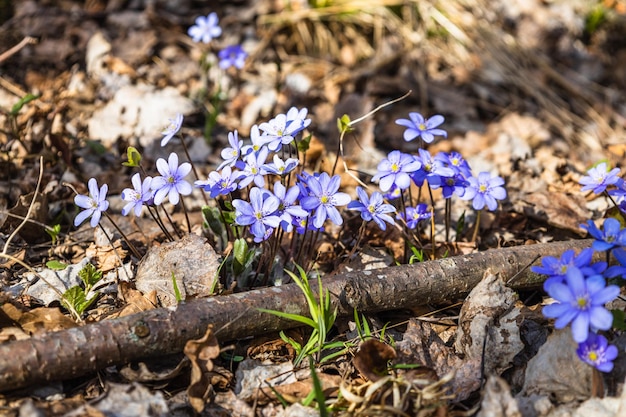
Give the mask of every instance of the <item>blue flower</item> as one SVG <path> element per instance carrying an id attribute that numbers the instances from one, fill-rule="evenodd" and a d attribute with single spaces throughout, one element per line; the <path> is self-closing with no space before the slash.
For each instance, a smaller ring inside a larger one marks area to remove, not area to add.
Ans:
<path id="1" fill-rule="evenodd" d="M 221 36 L 222 30 L 218 23 L 217 13 L 213 12 L 206 17 L 202 16 L 196 17 L 195 24 L 188 29 L 188 34 L 196 43 L 201 41 L 205 44 L 211 42 L 212 39 Z"/>
<path id="2" fill-rule="evenodd" d="M 155 191 L 154 198 L 154 205 L 161 205 L 167 195 L 170 203 L 174 205 L 178 204 L 180 195 L 189 195 L 193 191 L 192 187 L 184 178 L 188 175 L 191 170 L 191 164 L 186 162 L 178 166 L 178 157 L 176 153 L 171 153 L 167 162 L 164 158 L 159 158 L 156 163 L 157 169 L 161 175 L 153 178 L 151 184 L 151 188 Z"/>
<path id="3" fill-rule="evenodd" d="M 469 183 L 462 198 L 465 200 L 473 199 L 473 208 L 476 210 L 482 210 L 486 204 L 490 211 L 496 210 L 498 206 L 497 200 L 501 200 L 506 198 L 506 191 L 502 185 L 504 184 L 504 180 L 498 176 L 493 177 L 487 172 L 480 172 L 477 178 L 471 176 L 468 180 Z"/>
<path id="4" fill-rule="evenodd" d="M 131 179 L 131 182 L 134 188 L 125 188 L 120 195 L 123 200 L 128 202 L 123 208 L 121 212 L 124 216 L 128 215 L 132 210 L 135 216 L 140 217 L 143 205 L 149 203 L 153 197 L 153 193 L 151 187 L 152 177 L 146 177 L 142 182 L 139 173 L 135 173 Z"/>
<path id="5" fill-rule="evenodd" d="M 626 249 L 623 247 L 618 247 L 613 250 L 612 253 L 616 260 L 618 261 L 619 265 L 614 265 L 610 267 L 606 270 L 605 276 L 608 278 L 613 278 L 619 276 L 624 279 L 626 279 Z"/>
<path id="6" fill-rule="evenodd" d="M 579 344 L 576 352 L 581 360 L 587 363 L 602 372 L 609 372 L 614 368 L 613 360 L 615 360 L 618 354 L 618 350 L 614 345 L 609 345 L 607 340 L 604 336 L 593 333 L 589 333 L 587 340 Z"/>
<path id="7" fill-rule="evenodd" d="M 87 218 L 91 217 L 90 223 L 91 227 L 96 227 L 100 221 L 102 213 L 108 209 L 109 203 L 106 199 L 106 195 L 108 191 L 108 185 L 104 184 L 98 189 L 96 178 L 91 178 L 88 182 L 89 195 L 79 195 L 75 196 L 74 201 L 76 205 L 84 210 L 77 215 L 74 220 L 75 227 L 77 227 L 84 222 Z"/>
<path id="8" fill-rule="evenodd" d="M 409 229 L 415 229 L 420 221 L 428 219 L 432 216 L 432 212 L 429 210 L 427 204 L 422 203 L 414 207 L 406 207 L 405 211 L 397 214 L 396 218 L 404 221 Z"/>
<path id="9" fill-rule="evenodd" d="M 441 177 L 442 182 L 441 183 L 442 194 L 444 198 L 450 198 L 454 194 L 460 197 L 464 195 L 466 188 L 469 184 L 462 174 L 458 173 L 453 176 L 449 177 Z"/>
<path id="10" fill-rule="evenodd" d="M 382 160 L 377 167 L 377 173 L 372 177 L 372 182 L 379 181 L 379 186 L 381 191 L 385 192 L 391 189 L 394 185 L 401 190 L 407 189 L 411 184 L 411 180 L 410 175 L 420 169 L 421 165 L 420 161 L 415 159 L 412 155 L 397 151 L 393 151 L 388 154 L 387 158 Z"/>
<path id="11" fill-rule="evenodd" d="M 620 171 L 620 168 L 615 168 L 610 171 L 608 171 L 607 163 L 603 162 L 587 171 L 588 175 L 581 178 L 578 182 L 583 186 L 580 190 L 584 192 L 591 190 L 596 194 L 600 194 L 606 190 L 607 186 L 616 184 L 620 179 L 619 175 Z"/>
<path id="12" fill-rule="evenodd" d="M 222 169 L 221 173 L 216 171 L 210 172 L 206 181 L 199 180 L 194 183 L 196 187 L 200 187 L 210 193 L 210 197 L 214 198 L 220 195 L 227 195 L 235 191 L 238 187 L 237 181 L 245 174 L 239 171 L 232 171 L 231 166 L 227 166 Z"/>
<path id="13" fill-rule="evenodd" d="M 405 141 L 411 141 L 420 136 L 424 142 L 431 143 L 434 139 L 435 135 L 447 137 L 447 132 L 444 130 L 435 128 L 444 122 L 444 117 L 440 115 L 435 115 L 428 119 L 425 119 L 420 113 L 414 112 L 409 112 L 409 119 L 400 119 L 396 120 L 396 124 L 407 127 L 403 136 Z"/>
<path id="14" fill-rule="evenodd" d="M 273 157 L 273 163 L 269 163 L 264 165 L 264 167 L 267 172 L 282 176 L 286 175 L 292 171 L 296 168 L 299 162 L 296 158 L 289 158 L 284 161 L 276 154 Z"/>
<path id="15" fill-rule="evenodd" d="M 463 157 L 460 153 L 456 152 L 444 153 L 446 152 L 440 152 L 433 158 L 443 162 L 447 166 L 451 168 L 458 174 L 460 173 L 465 179 L 471 177 L 471 169 L 467 161 Z"/>
<path id="16" fill-rule="evenodd" d="M 268 238 L 273 230 L 279 226 L 281 221 L 280 217 L 276 213 L 280 204 L 280 200 L 267 190 L 256 187 L 253 187 L 249 192 L 250 202 L 239 199 L 233 200 L 232 204 L 235 209 L 235 223 L 242 226 L 250 226 L 250 230 L 254 237 L 254 241 L 258 243 Z"/>
<path id="17" fill-rule="evenodd" d="M 300 206 L 295 203 L 300 194 L 300 190 L 298 186 L 294 185 L 288 189 L 282 184 L 279 182 L 274 183 L 274 195 L 278 198 L 280 202 L 277 214 L 281 220 L 280 226 L 287 232 L 291 232 L 293 229 L 293 218 L 304 219 L 310 214 Z"/>
<path id="18" fill-rule="evenodd" d="M 232 45 L 225 48 L 218 53 L 219 60 L 219 67 L 223 69 L 231 68 L 229 67 L 233 66 L 238 69 L 242 69 L 245 63 L 245 59 L 246 59 L 248 55 L 243 49 L 240 45 Z"/>
<path id="19" fill-rule="evenodd" d="M 301 199 L 301 207 L 309 212 L 316 211 L 312 217 L 314 227 L 321 228 L 327 218 L 337 225 L 341 225 L 343 220 L 336 206 L 340 206 L 347 205 L 351 200 L 348 194 L 338 191 L 340 184 L 340 178 L 338 174 L 331 178 L 326 172 L 322 172 L 319 177 L 311 176 L 306 177 L 306 184 L 308 187 L 309 195 Z"/>
<path id="20" fill-rule="evenodd" d="M 280 114 L 268 122 L 259 124 L 259 129 L 263 131 L 266 142 L 269 149 L 275 152 L 281 149 L 283 145 L 287 145 L 293 141 L 296 135 L 310 124 L 311 120 L 305 118 L 308 111 L 306 108 L 299 110 L 293 106 L 286 114 Z"/>
<path id="21" fill-rule="evenodd" d="M 586 230 L 595 239 L 592 245 L 593 249 L 600 252 L 608 250 L 618 246 L 626 246 L 626 232 L 622 231 L 620 222 L 614 218 L 606 218 L 603 224 L 603 230 L 599 229 L 592 220 L 588 220 L 586 224 L 582 224 L 581 227 Z"/>
<path id="22" fill-rule="evenodd" d="M 218 167 L 217 170 L 220 170 L 227 165 L 231 167 L 237 165 L 242 152 L 243 141 L 239 140 L 238 135 L 238 131 L 236 130 L 233 132 L 228 132 L 228 141 L 230 146 L 223 149 L 220 154 L 223 161 Z"/>
<path id="23" fill-rule="evenodd" d="M 419 149 L 417 159 L 421 164 L 421 168 L 412 174 L 411 178 L 417 186 L 422 186 L 424 181 L 427 180 L 429 186 L 433 189 L 437 189 L 441 185 L 444 178 L 448 177 L 452 177 L 455 173 L 454 169 L 447 167 L 441 159 L 433 158 L 429 152 L 423 149 Z"/>
<path id="24" fill-rule="evenodd" d="M 543 315 L 549 318 L 556 318 L 555 328 L 560 329 L 571 323 L 573 338 L 578 344 L 587 340 L 590 328 L 594 330 L 607 330 L 612 326 L 613 318 L 611 313 L 603 306 L 608 302 L 614 300 L 619 294 L 620 290 L 618 286 L 612 285 L 606 286 L 605 278 L 601 275 L 594 275 L 586 279 L 579 268 L 568 268 L 565 278 L 565 283 L 554 283 L 547 289 L 548 295 L 557 301 L 543 308 Z"/>
<path id="25" fill-rule="evenodd" d="M 182 125 L 183 119 L 183 114 L 177 113 L 175 119 L 168 119 L 169 125 L 160 133 L 164 136 L 161 141 L 161 147 L 164 147 L 171 139 L 180 129 Z"/>
<path id="26" fill-rule="evenodd" d="M 264 176 L 267 172 L 264 165 L 269 152 L 268 148 L 263 146 L 257 153 L 250 153 L 244 157 L 244 161 L 245 165 L 242 172 L 244 174 L 239 184 L 239 188 L 242 189 L 249 185 L 253 180 L 257 187 L 263 187 L 265 184 Z"/>
<path id="27" fill-rule="evenodd" d="M 258 125 L 252 125 L 250 134 L 251 144 L 249 145 L 244 145 L 241 149 L 241 155 L 248 155 L 251 153 L 257 152 L 269 141 L 267 137 L 261 134 Z"/>
<path id="28" fill-rule="evenodd" d="M 373 220 L 382 230 L 386 230 L 386 222 L 390 224 L 395 224 L 393 218 L 385 213 L 391 213 L 397 210 L 391 205 L 384 202 L 382 194 L 376 191 L 369 197 L 363 188 L 357 185 L 356 189 L 358 197 L 358 201 L 353 201 L 348 204 L 347 208 L 351 210 L 356 210 L 360 211 L 361 217 L 364 221 L 369 221 Z"/>

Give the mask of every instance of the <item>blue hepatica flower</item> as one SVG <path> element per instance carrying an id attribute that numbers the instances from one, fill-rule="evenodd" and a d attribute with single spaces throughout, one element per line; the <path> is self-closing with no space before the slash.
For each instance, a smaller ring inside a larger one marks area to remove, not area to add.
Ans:
<path id="1" fill-rule="evenodd" d="M 212 39 L 220 36 L 222 32 L 221 28 L 218 24 L 218 17 L 216 13 L 212 12 L 206 17 L 202 16 L 196 17 L 195 24 L 188 29 L 188 34 L 192 39 L 196 43 L 201 41 L 206 44 L 211 42 Z"/>
<path id="2" fill-rule="evenodd" d="M 282 176 L 287 174 L 294 170 L 297 166 L 299 162 L 296 158 L 289 158 L 284 161 L 276 154 L 273 157 L 273 163 L 269 163 L 264 165 L 264 167 L 267 172 Z"/>
<path id="3" fill-rule="evenodd" d="M 447 166 L 453 169 L 455 173 L 460 174 L 465 178 L 471 177 L 471 169 L 467 161 L 463 157 L 460 153 L 456 152 L 444 153 L 446 152 L 440 152 L 433 158 L 443 162 Z"/>
<path id="4" fill-rule="evenodd" d="M 254 237 L 254 241 L 258 243 L 268 238 L 273 230 L 279 226 L 281 221 L 280 217 L 276 214 L 280 204 L 280 200 L 267 190 L 256 187 L 253 187 L 249 192 L 250 202 L 239 199 L 233 200 L 232 204 L 235 209 L 235 222 L 241 226 L 250 226 L 250 230 Z"/>
<path id="5" fill-rule="evenodd" d="M 316 211 L 312 217 L 314 227 L 321 228 L 327 218 L 337 225 L 341 225 L 343 220 L 336 206 L 340 206 L 347 205 L 351 200 L 349 195 L 338 191 L 340 184 L 340 178 L 338 174 L 331 178 L 326 172 L 322 172 L 319 177 L 311 176 L 306 177 L 306 184 L 308 188 L 309 195 L 301 199 L 301 204 L 302 208 L 310 212 Z"/>
<path id="6" fill-rule="evenodd" d="M 578 182 L 583 186 L 580 190 L 584 192 L 591 190 L 596 194 L 604 192 L 609 185 L 614 185 L 620 181 L 620 177 L 618 176 L 620 172 L 620 168 L 615 168 L 610 171 L 608 171 L 607 163 L 603 162 L 587 171 L 588 175 L 581 178 Z"/>
<path id="7" fill-rule="evenodd" d="M 308 111 L 306 108 L 299 110 L 293 106 L 286 114 L 280 114 L 268 122 L 259 124 L 259 129 L 263 131 L 263 135 L 270 150 L 275 152 L 281 149 L 283 145 L 286 145 L 292 142 L 297 134 L 308 126 L 312 120 L 305 119 Z"/>
<path id="8" fill-rule="evenodd" d="M 164 135 L 161 141 L 161 147 L 164 147 L 180 129 L 182 125 L 183 119 L 183 114 L 177 113 L 175 119 L 168 119 L 169 124 L 160 134 Z"/>
<path id="9" fill-rule="evenodd" d="M 444 117 L 440 115 L 435 115 L 428 119 L 425 119 L 420 113 L 414 112 L 409 112 L 409 119 L 397 119 L 396 124 L 407 127 L 403 136 L 405 141 L 411 141 L 420 136 L 424 142 L 431 143 L 434 139 L 434 135 L 447 137 L 447 132 L 442 129 L 438 129 L 437 126 L 441 125 L 444 121 Z"/>
<path id="10" fill-rule="evenodd" d="M 203 188 L 205 191 L 210 193 L 210 197 L 214 198 L 220 195 L 228 195 L 238 188 L 237 182 L 244 174 L 239 171 L 233 171 L 230 166 L 225 166 L 221 172 L 214 171 L 209 173 L 207 180 L 199 180 L 194 182 L 194 186 Z"/>
<path id="11" fill-rule="evenodd" d="M 388 154 L 387 158 L 382 160 L 377 167 L 377 173 L 372 177 L 372 182 L 379 181 L 379 186 L 382 192 L 389 191 L 394 185 L 401 190 L 407 189 L 411 184 L 411 180 L 410 175 L 420 169 L 422 163 L 409 154 L 403 153 L 399 151 L 393 151 Z"/>
<path id="12" fill-rule="evenodd" d="M 265 185 L 265 181 L 264 177 L 267 173 L 265 166 L 265 162 L 269 152 L 267 147 L 263 146 L 257 153 L 250 153 L 244 157 L 244 161 L 245 165 L 243 169 L 243 176 L 239 183 L 239 188 L 243 189 L 253 181 L 257 187 L 262 187 Z"/>
<path id="13" fill-rule="evenodd" d="M 588 220 L 586 224 L 582 224 L 581 227 L 586 230 L 595 240 L 592 245 L 592 249 L 600 252 L 608 250 L 618 246 L 626 246 L 626 231 L 622 230 L 620 222 L 614 218 L 606 218 L 603 224 L 603 230 L 599 229 L 592 220 Z"/>
<path id="14" fill-rule="evenodd" d="M 219 60 L 219 68 L 226 69 L 232 66 L 236 67 L 238 69 L 242 69 L 245 63 L 245 59 L 246 59 L 248 55 L 243 49 L 240 45 L 232 45 L 225 48 L 218 53 Z"/>
<path id="15" fill-rule="evenodd" d="M 139 172 L 132 176 L 131 181 L 133 188 L 125 188 L 120 195 L 123 200 L 128 202 L 123 208 L 121 212 L 124 216 L 128 215 L 132 210 L 135 216 L 140 217 L 143 205 L 149 203 L 153 197 L 153 192 L 151 188 L 152 177 L 146 177 L 142 183 Z"/>
<path id="16" fill-rule="evenodd" d="M 504 180 L 498 176 L 493 177 L 487 172 L 482 172 L 476 177 L 470 177 L 468 180 L 469 184 L 465 190 L 465 194 L 461 197 L 465 200 L 473 199 L 473 208 L 476 210 L 482 210 L 486 204 L 490 211 L 495 211 L 498 206 L 497 200 L 501 200 L 506 198 L 506 191 L 502 185 L 504 184 Z"/>
<path id="17" fill-rule="evenodd" d="M 586 279 L 579 268 L 568 268 L 565 278 L 565 283 L 554 283 L 547 289 L 548 295 L 557 301 L 543 308 L 543 315 L 549 318 L 555 318 L 555 328 L 560 329 L 571 323 L 573 338 L 578 344 L 587 340 L 590 328 L 594 331 L 599 330 L 607 330 L 612 327 L 613 316 L 605 307 L 606 303 L 615 299 L 619 294 L 620 290 L 618 286 L 612 285 L 606 286 L 606 279 L 601 275 L 594 275 Z"/>
<path id="18" fill-rule="evenodd" d="M 427 180 L 429 185 L 432 189 L 436 189 L 440 187 L 444 178 L 454 176 L 455 170 L 449 167 L 440 159 L 434 158 L 426 149 L 419 149 L 417 159 L 421 164 L 421 168 L 412 174 L 411 178 L 417 186 L 422 186 L 424 181 Z"/>
<path id="19" fill-rule="evenodd" d="M 223 149 L 220 154 L 223 161 L 217 168 L 218 171 L 227 166 L 236 166 L 242 153 L 243 140 L 239 140 L 237 129 L 233 132 L 228 132 L 228 141 L 230 146 Z"/>
<path id="20" fill-rule="evenodd" d="M 406 207 L 405 211 L 397 214 L 396 218 L 404 221 L 409 229 L 415 229 L 420 221 L 431 218 L 432 214 L 427 205 L 423 203 L 419 203 L 416 207 Z"/>
<path id="21" fill-rule="evenodd" d="M 593 333 L 589 333 L 587 340 L 579 344 L 576 352 L 581 360 L 587 363 L 602 372 L 609 372 L 614 368 L 613 360 L 615 360 L 618 354 L 618 348 L 612 345 L 609 345 L 607 340 L 604 336 Z"/>
<path id="22" fill-rule="evenodd" d="M 241 149 L 241 155 L 247 156 L 251 153 L 255 153 L 258 152 L 268 143 L 269 139 L 265 136 L 260 134 L 259 125 L 252 125 L 250 133 L 251 144 L 242 146 Z"/>
<path id="23" fill-rule="evenodd" d="M 544 289 L 547 293 L 549 287 L 556 282 L 561 283 L 565 281 L 565 276 L 569 268 L 579 268 L 584 276 L 589 276 L 601 274 L 606 270 L 607 266 L 606 262 L 598 262 L 591 264 L 592 257 L 594 252 L 592 248 L 585 248 L 576 256 L 574 250 L 566 250 L 558 259 L 554 257 L 548 256 L 542 258 L 542 266 L 532 266 L 531 271 L 538 274 L 547 275 L 548 277 L 544 283 Z"/>
<path id="24" fill-rule="evenodd" d="M 95 178 L 91 178 L 88 182 L 89 195 L 79 195 L 75 196 L 74 201 L 76 205 L 84 210 L 77 215 L 74 220 L 75 227 L 77 227 L 84 222 L 87 218 L 91 217 L 90 223 L 91 227 L 96 227 L 100 221 L 102 213 L 108 209 L 109 203 L 106 199 L 106 195 L 108 191 L 108 184 L 103 184 L 99 189 Z"/>
<path id="25" fill-rule="evenodd" d="M 178 157 L 176 153 L 171 153 L 167 162 L 164 158 L 159 158 L 156 163 L 157 169 L 161 175 L 153 178 L 151 183 L 151 187 L 154 192 L 154 205 L 161 205 L 167 195 L 170 203 L 174 205 L 178 204 L 180 195 L 189 195 L 193 191 L 192 187 L 184 178 L 188 175 L 191 170 L 191 164 L 186 162 L 178 166 Z"/>
<path id="26" fill-rule="evenodd" d="M 300 191 L 299 187 L 295 185 L 287 189 L 284 185 L 277 181 L 274 185 L 274 195 L 278 198 L 280 202 L 277 214 L 281 220 L 280 226 L 287 232 L 291 232 L 293 229 L 294 218 L 304 219 L 306 224 L 306 218 L 309 213 L 300 206 L 296 204 L 296 201 L 300 195 Z"/>
<path id="27" fill-rule="evenodd" d="M 357 185 L 356 189 L 358 197 L 358 201 L 353 201 L 348 204 L 347 208 L 351 210 L 357 210 L 360 212 L 362 220 L 369 221 L 373 220 L 382 230 L 386 230 L 386 223 L 393 224 L 395 223 L 392 217 L 387 214 L 397 211 L 393 206 L 384 202 L 382 194 L 376 191 L 369 197 L 363 188 Z"/>

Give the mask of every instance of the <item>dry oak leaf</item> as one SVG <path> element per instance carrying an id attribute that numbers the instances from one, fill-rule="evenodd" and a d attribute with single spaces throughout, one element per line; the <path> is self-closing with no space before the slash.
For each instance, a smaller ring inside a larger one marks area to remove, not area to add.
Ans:
<path id="1" fill-rule="evenodd" d="M 353 358 L 353 364 L 363 377 L 371 381 L 377 381 L 388 374 L 388 363 L 397 356 L 394 348 L 385 343 L 375 339 L 369 339 L 360 344 L 358 351 Z"/>
<path id="2" fill-rule="evenodd" d="M 201 413 L 204 409 L 206 403 L 212 391 L 212 387 L 208 374 L 213 371 L 214 365 L 212 361 L 219 355 L 220 351 L 218 342 L 213 332 L 213 327 L 209 326 L 205 334 L 202 338 L 194 340 L 189 340 L 185 345 L 184 352 L 191 362 L 192 368 L 190 384 L 187 391 L 190 403 L 196 412 Z"/>

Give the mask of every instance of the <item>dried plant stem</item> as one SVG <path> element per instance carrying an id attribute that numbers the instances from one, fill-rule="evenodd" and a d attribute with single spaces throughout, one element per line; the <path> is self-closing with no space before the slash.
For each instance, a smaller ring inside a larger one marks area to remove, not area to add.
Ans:
<path id="1" fill-rule="evenodd" d="M 221 342 L 298 326 L 297 322 L 283 319 L 261 312 L 259 308 L 290 312 L 294 314 L 309 315 L 305 297 L 295 283 L 278 287 L 263 288 L 242 293 L 194 300 L 179 304 L 176 308 L 156 309 L 116 319 L 103 321 L 63 331 L 42 333 L 27 339 L 0 344 L 0 391 L 7 391 L 36 384 L 76 377 L 113 365 L 182 351 L 186 341 L 202 336 L 210 323 L 218 329 L 218 336 Z M 495 249 L 457 257 L 367 271 L 356 271 L 324 278 L 321 283 L 331 295 L 332 304 L 341 316 L 352 316 L 355 309 L 361 313 L 410 308 L 453 301 L 464 297 L 479 283 L 487 269 L 502 275 L 505 280 L 518 274 L 511 286 L 515 289 L 541 288 L 544 277 L 533 273 L 527 268 L 528 260 L 538 256 L 560 256 L 565 250 L 572 249 L 578 251 L 591 246 L 592 239 Z M 317 293 L 317 283 L 311 283 L 312 290 Z"/>

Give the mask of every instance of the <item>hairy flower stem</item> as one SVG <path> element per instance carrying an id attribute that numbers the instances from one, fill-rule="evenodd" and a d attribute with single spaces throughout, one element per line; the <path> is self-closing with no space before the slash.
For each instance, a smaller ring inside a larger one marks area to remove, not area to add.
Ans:
<path id="1" fill-rule="evenodd" d="M 121 229 L 106 212 L 103 212 L 106 218 L 107 218 L 120 234 L 129 247 L 135 257 L 140 260 L 142 257 L 139 252 L 129 239 Z M 101 229 L 107 237 L 111 243 L 112 247 L 114 247 L 112 242 L 108 235 L 102 226 L 100 225 Z"/>
<path id="2" fill-rule="evenodd" d="M 431 187 L 428 184 L 428 189 L 431 202 L 431 234 L 431 245 L 432 249 L 431 254 L 431 258 L 432 260 L 436 259 L 436 255 L 435 234 L 435 213 L 434 208 L 435 204 Z"/>
<path id="3" fill-rule="evenodd" d="M 162 220 L 158 211 L 155 207 L 153 213 L 153 208 L 149 206 L 146 206 L 151 216 L 164 233 L 167 239 L 173 243 L 174 239 L 165 226 L 165 225 Z"/>
<path id="4" fill-rule="evenodd" d="M 174 230 L 177 235 L 179 239 L 182 238 L 182 235 L 176 226 L 171 217 L 165 208 L 166 207 L 162 207 L 164 213 L 170 224 Z"/>
<path id="5" fill-rule="evenodd" d="M 181 206 L 182 206 L 186 221 L 187 225 L 187 229 L 188 233 L 191 233 L 191 225 L 186 206 L 184 202 L 184 199 L 181 195 L 180 200 Z"/>
<path id="6" fill-rule="evenodd" d="M 198 172 L 194 163 L 191 157 L 187 146 L 183 136 L 182 134 L 178 134 L 183 147 L 186 156 L 188 160 L 191 165 L 195 178 L 199 181 L 200 179 Z M 202 193 L 202 195 L 206 205 L 208 205 L 209 204 L 208 199 L 205 193 Z"/>
<path id="7" fill-rule="evenodd" d="M 474 230 L 471 241 L 474 242 L 476 242 L 477 241 L 478 233 L 480 226 L 480 222 L 481 218 L 482 210 L 480 210 L 477 212 L 477 216 Z"/>
<path id="8" fill-rule="evenodd" d="M 449 236 L 450 229 L 451 223 L 451 198 L 449 198 L 445 200 L 445 239 L 446 243 L 450 243 Z"/>

